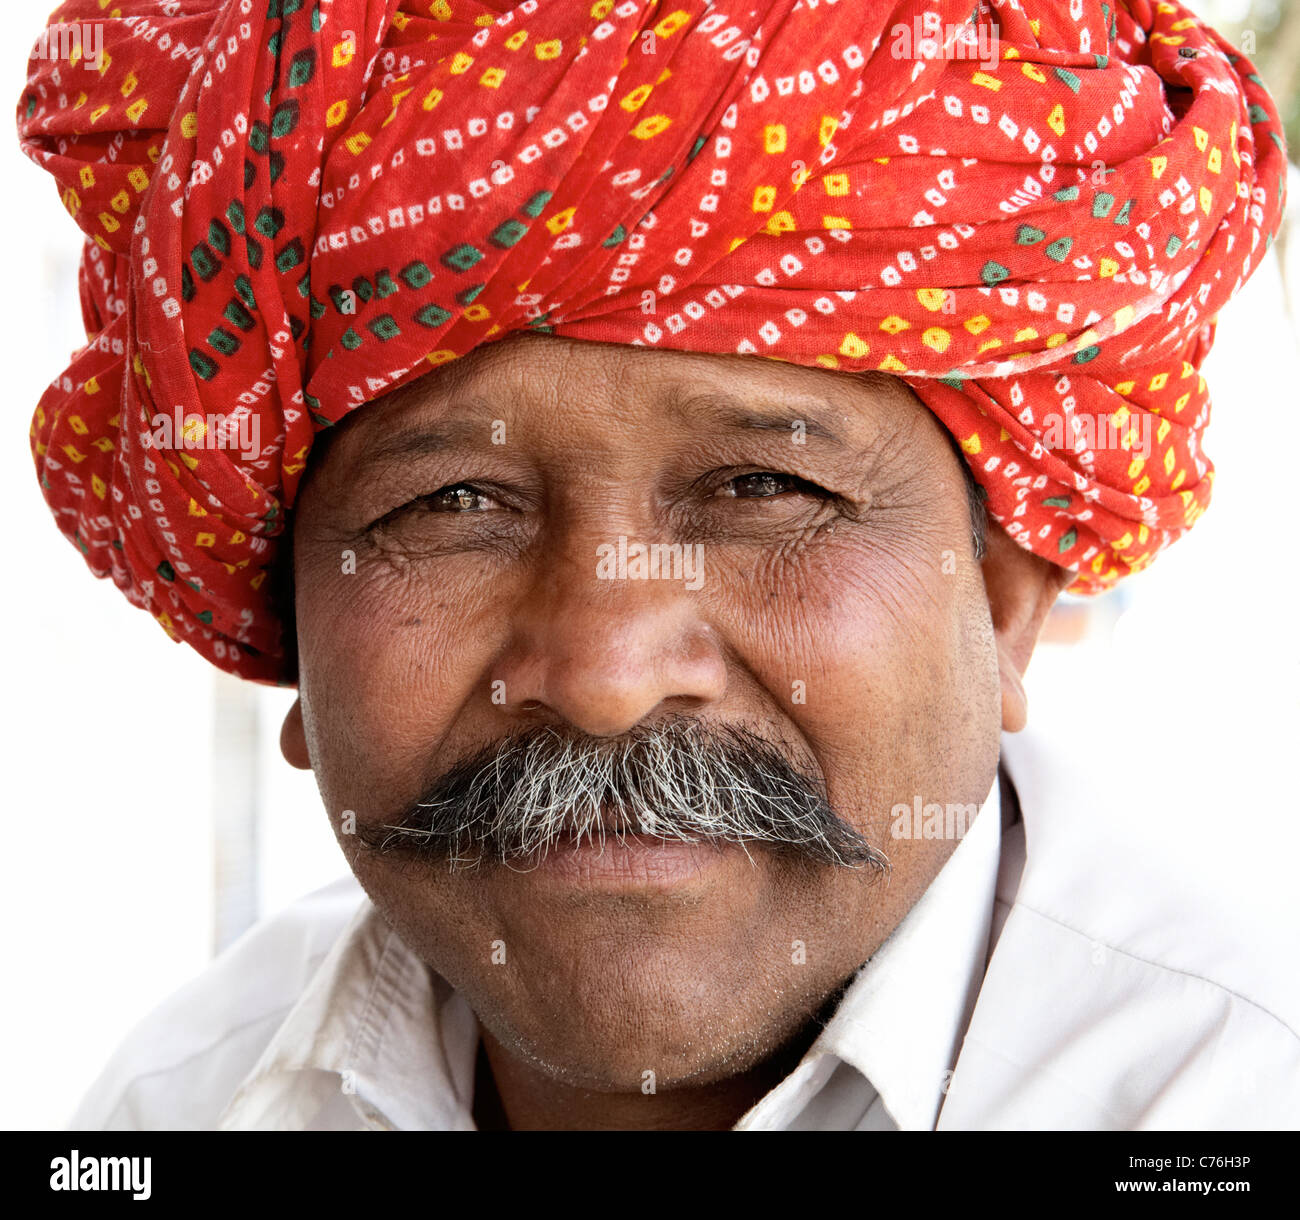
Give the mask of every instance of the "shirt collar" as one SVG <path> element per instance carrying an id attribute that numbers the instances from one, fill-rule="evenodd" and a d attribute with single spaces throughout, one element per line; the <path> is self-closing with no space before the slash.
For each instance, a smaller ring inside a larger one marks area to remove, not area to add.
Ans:
<path id="1" fill-rule="evenodd" d="M 362 904 L 222 1114 L 223 1129 L 303 1129 L 323 1124 L 342 1107 L 350 1107 L 361 1125 L 378 1129 L 473 1130 L 472 1103 L 479 1025 L 467 1002 L 405 946 L 368 900 Z M 926 892 L 854 978 L 829 1022 L 794 1071 L 743 1116 L 736 1129 L 783 1128 L 809 1106 L 841 1064 L 858 1073 L 867 1095 L 874 1089 L 894 1123 L 902 1129 L 933 1129 L 984 971 L 1000 847 L 1000 786 L 996 779 L 980 813 Z"/>
<path id="2" fill-rule="evenodd" d="M 365 1126 L 381 1129 L 475 1129 L 471 1112 L 475 1055 L 479 1038 L 478 1023 L 466 1001 L 439 976 L 425 967 L 365 900 L 225 1110 L 219 1124 L 224 1129 L 308 1129 L 341 1104 L 349 1104 Z"/>
<path id="3" fill-rule="evenodd" d="M 997 878 L 1001 838 L 1000 784 L 996 776 L 989 795 L 964 837 L 923 895 L 859 972 L 824 1029 L 793 1073 L 762 1099 L 739 1121 L 739 1130 L 783 1126 L 810 1103 L 842 1062 L 858 1072 L 876 1092 L 893 1122 L 903 1130 L 933 1129 L 983 979 Z"/>

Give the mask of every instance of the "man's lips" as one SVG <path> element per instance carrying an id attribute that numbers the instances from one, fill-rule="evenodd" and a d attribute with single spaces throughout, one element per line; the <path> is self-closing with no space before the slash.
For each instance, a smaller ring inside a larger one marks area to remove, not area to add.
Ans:
<path id="1" fill-rule="evenodd" d="M 636 833 L 614 833 L 607 830 L 602 842 L 600 835 L 564 838 L 544 853 L 538 863 L 508 865 L 541 884 L 607 891 L 662 891 L 706 883 L 720 868 L 734 863 L 741 850 L 738 844 L 689 842 Z"/>

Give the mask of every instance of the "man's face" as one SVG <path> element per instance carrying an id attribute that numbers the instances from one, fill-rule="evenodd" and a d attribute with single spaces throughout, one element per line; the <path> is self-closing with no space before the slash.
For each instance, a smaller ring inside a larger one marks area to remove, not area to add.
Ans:
<path id="1" fill-rule="evenodd" d="M 639 1091 L 649 1069 L 659 1089 L 732 1077 L 773 1055 L 869 956 L 919 898 L 957 844 L 954 840 L 890 837 L 892 806 L 983 802 L 997 770 L 1000 722 L 998 658 L 961 469 L 942 428 L 905 386 L 749 357 L 716 357 L 517 334 L 480 349 L 359 412 L 323 439 L 295 512 L 294 569 L 303 726 L 311 763 L 344 854 L 382 915 L 421 958 L 463 993 L 490 1034 L 522 1062 L 556 1080 L 599 1091 Z M 759 843 L 563 843 L 526 868 L 486 856 L 478 867 L 451 869 L 443 859 L 366 848 L 347 829 L 347 810 L 362 829 L 393 824 L 458 763 L 513 736 L 548 725 L 567 741 L 612 743 L 669 722 L 751 732 L 822 784 L 834 813 L 889 857 L 890 869 L 848 867 Z M 643 580 L 619 551 L 639 544 L 674 543 L 697 565 Z"/>

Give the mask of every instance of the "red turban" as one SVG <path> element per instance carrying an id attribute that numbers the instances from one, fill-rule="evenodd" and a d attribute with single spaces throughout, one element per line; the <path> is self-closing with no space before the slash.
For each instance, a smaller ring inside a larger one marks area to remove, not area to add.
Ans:
<path id="1" fill-rule="evenodd" d="M 1286 160 L 1277 111 L 1250 63 L 1178 3 L 999 0 L 972 15 L 972 1 L 751 0 L 727 13 L 705 0 L 156 0 L 67 0 L 53 20 L 102 27 L 72 63 L 48 58 L 66 27 L 36 47 L 18 114 L 24 149 L 58 179 L 64 204 L 88 236 L 80 283 L 89 341 L 40 401 L 31 435 L 42 486 L 59 523 L 93 568 L 221 668 L 262 680 L 290 680 L 268 576 L 315 434 L 367 401 L 513 330 L 709 353 L 749 353 L 838 370 L 884 370 L 902 377 L 959 441 L 997 521 L 1019 544 L 1077 573 L 1076 591 L 1095 591 L 1144 566 L 1205 510 L 1214 472 L 1200 445 L 1210 405 L 1199 367 L 1212 342 L 1215 314 L 1260 262 L 1281 219 Z"/>

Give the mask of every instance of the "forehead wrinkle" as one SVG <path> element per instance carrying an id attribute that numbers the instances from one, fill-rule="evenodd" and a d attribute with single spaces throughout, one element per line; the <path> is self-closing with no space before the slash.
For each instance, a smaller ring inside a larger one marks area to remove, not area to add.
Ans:
<path id="1" fill-rule="evenodd" d="M 830 424 L 830 418 L 844 418 L 849 413 L 827 401 L 802 395 L 788 395 L 760 389 L 752 395 L 738 395 L 723 391 L 705 391 L 689 394 L 686 386 L 676 385 L 660 399 L 657 407 L 687 424 L 697 424 L 704 420 L 719 427 L 735 431 L 770 431 L 790 434 L 798 423 L 802 425 L 805 436 L 819 439 L 842 448 L 849 448 L 849 442 Z"/>
<path id="2" fill-rule="evenodd" d="M 495 419 L 520 405 L 518 398 L 534 398 L 536 407 L 549 398 L 552 411 L 564 399 L 563 387 L 577 370 L 551 350 L 544 351 L 541 371 L 533 358 L 531 385 L 513 385 L 522 370 L 490 350 L 494 343 L 451 362 L 396 392 L 402 417 L 412 408 L 439 418 L 368 440 L 353 467 L 365 469 L 402 460 L 413 460 L 472 442 L 479 437 L 484 418 Z M 789 436 L 801 424 L 804 436 L 844 449 L 865 447 L 844 436 L 838 424 L 864 414 L 863 406 L 820 398 L 808 392 L 758 385 L 751 393 L 709 389 L 691 393 L 692 382 L 674 381 L 649 401 L 655 412 L 689 426 L 710 425 L 733 432 L 767 432 Z M 591 379 L 607 383 L 595 398 L 601 400 L 601 415 L 618 418 L 620 394 L 637 388 L 636 361 L 630 368 L 591 370 L 582 396 L 593 399 Z M 864 374 L 852 378 L 856 392 L 869 394 L 877 404 L 889 398 L 882 374 L 878 383 Z M 880 439 L 876 436 L 866 448 L 874 448 Z M 492 401 L 504 396 L 515 402 Z"/>
<path id="3" fill-rule="evenodd" d="M 357 470 L 398 460 L 419 458 L 460 446 L 467 447 L 481 435 L 485 421 L 494 421 L 502 416 L 501 406 L 492 402 L 495 384 L 500 382 L 499 360 L 482 358 L 483 349 L 478 349 L 404 386 L 392 395 L 392 405 L 398 420 L 413 414 L 429 420 L 397 431 L 373 436 L 364 444 L 355 464 Z"/>

